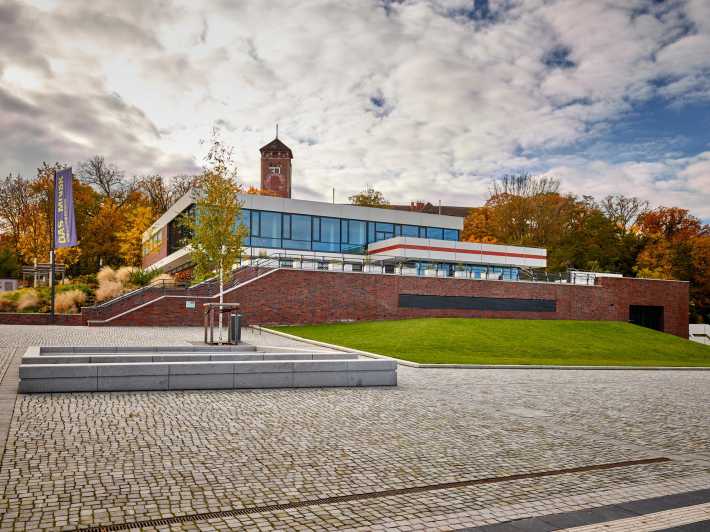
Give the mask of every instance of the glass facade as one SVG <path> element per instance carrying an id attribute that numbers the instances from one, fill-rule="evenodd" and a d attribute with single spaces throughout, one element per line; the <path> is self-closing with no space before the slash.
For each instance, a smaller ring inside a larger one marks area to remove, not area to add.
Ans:
<path id="1" fill-rule="evenodd" d="M 367 244 L 398 236 L 406 236 L 459 241 L 459 231 L 454 229 L 395 224 L 382 222 L 371 222 L 359 220 L 242 209 L 240 223 L 248 228 L 248 236 L 245 241 L 245 246 L 296 250 L 357 254 L 364 254 Z"/>

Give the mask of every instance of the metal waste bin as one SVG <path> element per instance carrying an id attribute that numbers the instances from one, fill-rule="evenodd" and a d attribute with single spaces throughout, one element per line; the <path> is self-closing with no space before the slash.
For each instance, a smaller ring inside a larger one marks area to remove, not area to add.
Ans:
<path id="1" fill-rule="evenodd" d="M 241 322 L 242 314 L 231 314 L 230 316 L 228 330 L 228 343 L 235 345 L 241 343 Z"/>

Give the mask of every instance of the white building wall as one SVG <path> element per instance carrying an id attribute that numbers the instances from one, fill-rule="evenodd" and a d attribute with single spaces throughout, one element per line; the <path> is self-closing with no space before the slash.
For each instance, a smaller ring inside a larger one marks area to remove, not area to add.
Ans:
<path id="1" fill-rule="evenodd" d="M 546 249 L 542 248 L 521 247 L 479 243 L 447 241 L 443 240 L 406 237 L 395 237 L 389 239 L 369 244 L 368 249 L 370 256 L 374 258 L 383 256 L 400 257 L 407 260 L 420 261 L 438 261 L 454 263 L 477 264 L 486 264 L 498 266 L 509 266 L 546 268 Z"/>

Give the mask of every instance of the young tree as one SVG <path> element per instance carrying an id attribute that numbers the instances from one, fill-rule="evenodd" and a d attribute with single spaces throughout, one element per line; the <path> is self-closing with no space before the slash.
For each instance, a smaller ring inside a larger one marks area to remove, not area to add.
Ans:
<path id="1" fill-rule="evenodd" d="M 349 201 L 354 205 L 372 207 L 378 207 L 380 208 L 389 206 L 389 201 L 385 199 L 384 195 L 379 191 L 375 190 L 373 187 L 368 185 L 367 188 L 359 193 L 349 197 Z"/>
<path id="2" fill-rule="evenodd" d="M 190 235 L 188 242 L 191 247 L 192 259 L 195 265 L 195 276 L 200 279 L 218 272 L 221 285 L 224 280 L 224 273 L 231 271 L 232 266 L 240 259 L 242 251 L 242 241 L 247 231 L 243 225 L 237 225 L 241 212 L 241 207 L 237 196 L 242 187 L 237 183 L 237 171 L 233 164 L 231 150 L 223 145 L 215 134 L 206 159 L 209 166 L 198 176 L 195 191 L 195 211 L 193 216 L 186 216 L 183 221 Z"/>

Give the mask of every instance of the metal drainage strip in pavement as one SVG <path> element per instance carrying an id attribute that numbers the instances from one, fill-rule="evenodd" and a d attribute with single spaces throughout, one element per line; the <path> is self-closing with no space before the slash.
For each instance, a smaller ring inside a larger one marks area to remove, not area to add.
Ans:
<path id="1" fill-rule="evenodd" d="M 201 521 L 219 518 L 230 517 L 313 506 L 378 498 L 423 492 L 511 481 L 554 476 L 566 474 L 581 473 L 618 468 L 659 463 L 670 462 L 670 458 L 663 457 L 601 464 L 571 468 L 487 478 L 440 483 L 380 491 L 322 498 L 282 504 L 275 504 L 256 507 L 248 507 L 237 509 L 139 521 L 128 523 L 121 523 L 84 528 L 80 530 L 91 532 L 104 532 L 170 525 L 179 523 Z"/>

